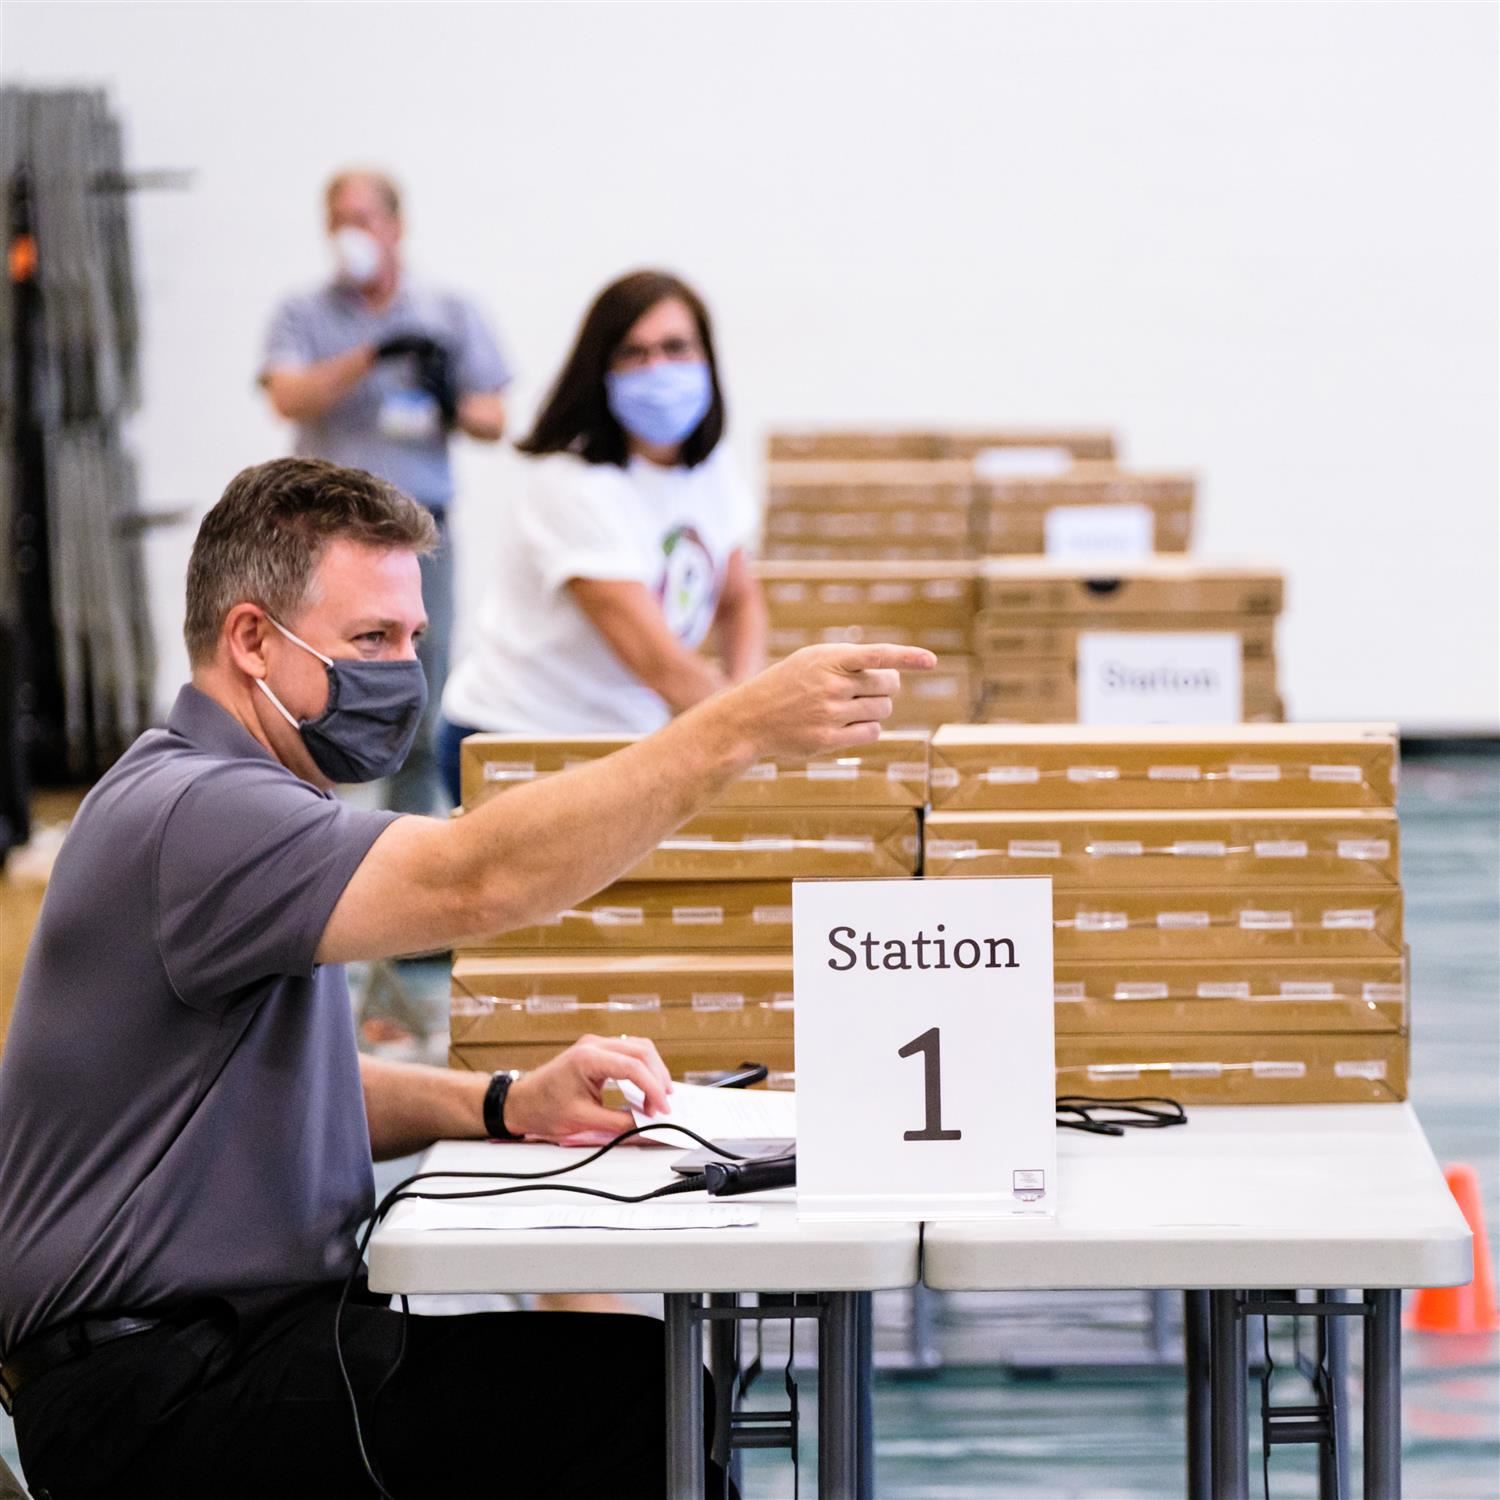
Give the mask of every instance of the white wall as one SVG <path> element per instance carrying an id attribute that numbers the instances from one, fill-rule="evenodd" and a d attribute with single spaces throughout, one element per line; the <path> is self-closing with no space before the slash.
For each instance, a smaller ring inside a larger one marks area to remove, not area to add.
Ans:
<path id="1" fill-rule="evenodd" d="M 136 436 L 151 501 L 210 503 L 234 469 L 285 445 L 251 385 L 259 334 L 274 298 L 323 272 L 317 192 L 329 169 L 354 159 L 385 163 L 407 184 L 414 263 L 488 303 L 521 367 L 517 413 L 529 416 L 596 287 L 634 264 L 665 262 L 703 286 L 719 320 L 738 450 L 753 465 L 765 427 L 779 422 L 1112 423 L 1135 463 L 1196 466 L 1204 476 L 1201 551 L 1277 560 L 1290 574 L 1283 679 L 1296 717 L 1395 715 L 1413 727 L 1497 726 L 1497 24 L 1491 5 L 1030 5 L 6 6 L 2 69 L 11 80 L 105 82 L 126 122 L 133 163 L 194 169 L 191 193 L 141 196 L 136 217 L 147 328 L 146 401 Z M 464 578 L 470 597 L 485 573 L 486 509 L 502 503 L 514 459 L 470 449 L 462 457 Z M 183 670 L 175 639 L 187 535 L 152 543 L 166 688 Z"/>

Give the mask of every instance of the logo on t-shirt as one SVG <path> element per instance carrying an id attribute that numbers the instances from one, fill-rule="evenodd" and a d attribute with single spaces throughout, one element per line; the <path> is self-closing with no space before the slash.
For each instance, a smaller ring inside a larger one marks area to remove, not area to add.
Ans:
<path id="1" fill-rule="evenodd" d="M 667 624 L 679 640 L 695 646 L 704 638 L 712 621 L 717 595 L 717 568 L 708 547 L 694 527 L 684 524 L 673 529 L 663 540 L 664 566 L 658 588 L 658 598 Z"/>

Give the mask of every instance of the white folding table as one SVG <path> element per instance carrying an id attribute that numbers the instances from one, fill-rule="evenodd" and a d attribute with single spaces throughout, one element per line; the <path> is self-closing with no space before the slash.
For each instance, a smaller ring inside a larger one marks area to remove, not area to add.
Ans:
<path id="1" fill-rule="evenodd" d="M 652 1292 L 665 1294 L 667 1355 L 668 1473 L 670 1500 L 700 1500 L 704 1493 L 702 1334 L 704 1324 L 734 1313 L 730 1307 L 705 1305 L 704 1293 L 816 1293 L 819 1346 L 819 1494 L 841 1500 L 870 1491 L 868 1418 L 860 1393 L 868 1388 L 870 1350 L 860 1324 L 868 1319 L 868 1292 L 917 1284 L 920 1228 L 915 1223 L 801 1224 L 791 1189 L 740 1200 L 760 1206 L 760 1223 L 740 1228 L 649 1230 L 569 1229 L 425 1229 L 410 1225 L 413 1204 L 399 1203 L 371 1238 L 368 1285 L 378 1293 Z M 589 1152 L 534 1144 L 444 1141 L 425 1154 L 421 1170 L 443 1172 L 533 1172 L 579 1160 Z M 678 1149 L 623 1147 L 565 1181 L 633 1196 L 673 1180 L 669 1165 Z M 573 1207 L 589 1200 L 545 1190 L 491 1201 L 514 1206 L 566 1201 Z M 454 1176 L 420 1183 L 422 1190 L 445 1192 L 499 1185 Z M 664 1199 L 666 1205 L 705 1200 L 695 1196 Z"/>
<path id="2" fill-rule="evenodd" d="M 930 1223 L 924 1228 L 923 1281 L 941 1290 L 1174 1289 L 1186 1291 L 1189 1495 L 1242 1500 L 1248 1493 L 1247 1317 L 1263 1312 L 1364 1318 L 1365 1496 L 1393 1500 L 1400 1494 L 1400 1289 L 1465 1284 L 1472 1274 L 1471 1236 L 1409 1104 L 1193 1108 L 1187 1126 L 1104 1137 L 1061 1130 L 1056 1219 Z M 1288 1289 L 1360 1289 L 1357 1302 L 1330 1295 L 1292 1306 Z"/>

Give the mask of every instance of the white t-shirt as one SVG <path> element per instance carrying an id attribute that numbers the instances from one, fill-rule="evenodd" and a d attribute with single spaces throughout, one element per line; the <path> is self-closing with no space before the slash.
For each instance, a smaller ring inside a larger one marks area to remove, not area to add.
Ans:
<path id="1" fill-rule="evenodd" d="M 640 582 L 656 597 L 669 628 L 688 649 L 697 650 L 713 624 L 730 555 L 756 541 L 759 523 L 758 505 L 720 446 L 698 467 L 662 467 L 636 457 L 625 467 L 589 463 L 571 454 L 549 455 L 530 461 L 528 479 L 502 523 L 492 582 L 479 612 L 472 648 L 448 678 L 441 706 L 449 721 L 483 730 L 540 733 L 650 733 L 671 717 L 666 703 L 627 668 L 574 600 L 566 585 L 573 579 Z"/>

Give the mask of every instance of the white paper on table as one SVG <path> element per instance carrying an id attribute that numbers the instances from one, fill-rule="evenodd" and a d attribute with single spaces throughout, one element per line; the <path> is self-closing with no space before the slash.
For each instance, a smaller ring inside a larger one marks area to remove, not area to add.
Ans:
<path id="1" fill-rule="evenodd" d="M 686 1126 L 713 1143 L 739 1139 L 794 1138 L 796 1133 L 796 1096 L 794 1091 L 733 1089 L 675 1083 L 669 1097 L 669 1110 L 652 1118 L 642 1113 L 643 1095 L 637 1086 L 627 1081 L 617 1081 L 638 1125 L 674 1123 Z M 655 1138 L 666 1144 L 691 1145 L 688 1139 L 663 1132 Z"/>
<path id="2" fill-rule="evenodd" d="M 746 1227 L 758 1224 L 761 1211 L 755 1205 L 676 1203 L 611 1204 L 607 1202 L 530 1205 L 524 1207 L 426 1200 L 411 1200 L 399 1227 L 427 1231 L 466 1230 L 604 1229 L 627 1230 L 672 1230 Z"/>

